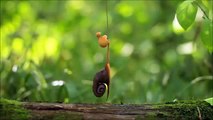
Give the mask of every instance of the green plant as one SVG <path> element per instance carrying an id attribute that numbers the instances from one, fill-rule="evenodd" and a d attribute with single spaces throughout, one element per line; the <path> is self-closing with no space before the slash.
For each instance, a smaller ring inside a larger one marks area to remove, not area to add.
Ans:
<path id="1" fill-rule="evenodd" d="M 213 26 L 212 11 L 212 7 L 213 1 L 199 0 L 187 0 L 183 2 L 178 6 L 178 7 L 176 12 L 178 21 L 181 26 L 186 30 L 194 23 L 195 23 L 195 19 L 199 9 L 201 10 L 203 14 L 202 27 L 203 27 L 201 31 L 201 39 L 205 47 L 212 53 L 213 51 L 213 35 L 212 37 L 213 31 Z"/>

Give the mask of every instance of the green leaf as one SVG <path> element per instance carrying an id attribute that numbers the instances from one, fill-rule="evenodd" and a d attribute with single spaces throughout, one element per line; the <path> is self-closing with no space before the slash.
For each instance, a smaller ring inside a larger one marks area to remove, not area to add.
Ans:
<path id="1" fill-rule="evenodd" d="M 211 20 L 209 20 L 205 19 L 203 23 L 203 27 L 201 33 L 201 39 L 204 45 L 209 51 L 211 54 L 213 51 L 213 24 Z"/>
<path id="2" fill-rule="evenodd" d="M 213 97 L 211 98 L 209 98 L 205 99 L 205 101 L 212 105 L 213 105 Z"/>
<path id="3" fill-rule="evenodd" d="M 192 0 L 188 1 L 185 1 L 179 5 L 176 12 L 178 21 L 179 23 L 185 30 L 192 25 L 195 19 L 198 7 L 195 5 L 194 5 Z"/>

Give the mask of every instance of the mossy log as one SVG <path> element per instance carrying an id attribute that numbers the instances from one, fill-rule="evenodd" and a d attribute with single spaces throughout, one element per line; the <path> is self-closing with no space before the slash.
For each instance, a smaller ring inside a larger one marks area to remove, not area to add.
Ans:
<path id="1" fill-rule="evenodd" d="M 93 120 L 98 119 L 106 119 L 112 120 L 116 119 L 120 120 L 121 119 L 130 120 L 139 119 L 137 120 L 144 119 L 175 119 L 180 120 L 180 119 L 212 120 L 213 118 L 213 107 L 208 103 L 204 101 L 185 101 L 169 102 L 161 104 L 143 104 L 139 105 L 131 104 L 73 104 L 51 103 L 44 103 L 20 102 L 4 99 L 0 99 L 0 116 L 1 120 L 23 120 L 27 119 L 28 120 L 68 120 L 89 119 Z"/>

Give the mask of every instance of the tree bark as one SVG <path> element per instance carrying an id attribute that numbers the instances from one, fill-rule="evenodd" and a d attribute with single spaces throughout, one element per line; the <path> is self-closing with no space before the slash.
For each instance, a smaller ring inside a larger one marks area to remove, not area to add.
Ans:
<path id="1" fill-rule="evenodd" d="M 186 101 L 170 102 L 159 104 L 101 104 L 73 104 L 51 103 L 42 103 L 20 102 L 3 99 L 1 99 L 0 106 L 0 110 L 1 120 L 15 119 L 19 119 L 24 120 L 22 119 L 39 120 L 74 120 L 83 119 L 90 120 L 100 119 L 113 120 L 117 119 L 119 120 L 123 119 L 125 120 L 156 119 L 178 119 L 176 120 L 184 119 L 188 119 L 209 120 L 213 119 L 213 107 L 208 103 L 204 101 Z"/>

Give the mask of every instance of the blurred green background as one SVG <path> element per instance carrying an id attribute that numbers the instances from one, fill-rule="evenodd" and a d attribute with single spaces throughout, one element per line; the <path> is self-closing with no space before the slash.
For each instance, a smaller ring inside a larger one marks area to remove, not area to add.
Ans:
<path id="1" fill-rule="evenodd" d="M 91 0 L 87 1 L 79 0 L 58 0 L 44 1 L 33 0 L 31 1 L 1 1 L 1 19 L 0 23 L 1 35 L 1 61 L 0 70 L 1 74 L 0 85 L 0 89 L 1 97 L 18 100 L 27 101 L 40 101 L 55 102 L 78 103 L 102 103 L 106 102 L 106 94 L 101 98 L 97 98 L 93 95 L 92 88 L 92 81 L 95 73 L 104 68 L 106 49 L 99 47 L 95 33 L 99 31 L 106 35 L 106 2 L 101 0 Z M 108 0 L 109 26 L 109 32 L 108 36 L 111 41 L 110 49 L 111 61 L 111 85 L 108 103 L 149 103 L 187 99 L 203 99 L 212 97 L 213 93 L 213 86 L 212 75 L 213 71 L 212 56 L 204 46 L 201 41 L 198 32 L 202 26 L 200 26 L 200 19 L 196 17 L 196 22 L 186 32 L 182 29 L 175 18 L 177 6 L 183 1 L 167 0 L 137 0 L 133 1 L 127 0 L 122 1 L 112 0 Z"/>

